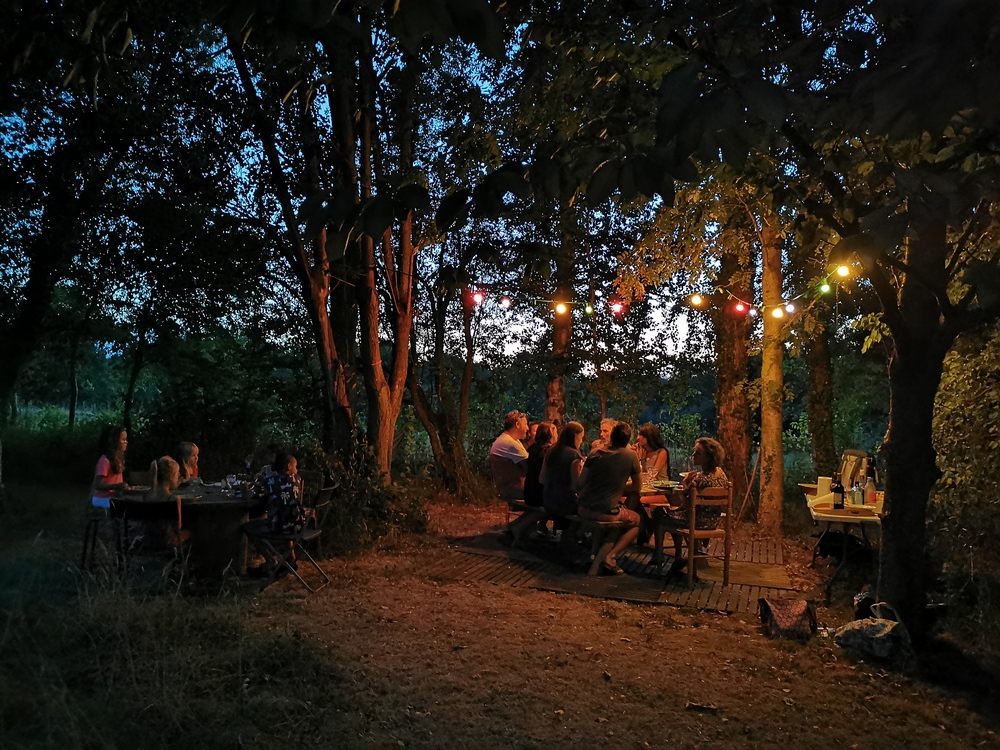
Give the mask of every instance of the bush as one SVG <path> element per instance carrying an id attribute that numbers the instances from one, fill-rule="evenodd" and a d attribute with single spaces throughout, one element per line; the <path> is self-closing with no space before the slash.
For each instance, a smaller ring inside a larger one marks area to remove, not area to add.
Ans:
<path id="1" fill-rule="evenodd" d="M 333 496 L 331 509 L 324 520 L 324 545 L 333 552 L 350 552 L 369 546 L 397 531 L 424 532 L 427 528 L 427 514 L 425 504 L 420 496 L 401 492 L 386 483 L 372 451 L 363 445 L 355 450 L 345 466 L 331 460 L 327 460 L 327 473 L 340 482 Z"/>

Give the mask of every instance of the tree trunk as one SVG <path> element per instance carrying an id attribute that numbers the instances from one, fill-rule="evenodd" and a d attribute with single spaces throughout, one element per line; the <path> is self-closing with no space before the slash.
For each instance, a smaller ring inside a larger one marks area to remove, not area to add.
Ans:
<path id="1" fill-rule="evenodd" d="M 122 423 L 126 430 L 130 432 L 132 428 L 132 413 L 134 401 L 134 396 L 137 385 L 138 378 L 145 363 L 144 358 L 146 345 L 145 340 L 146 331 L 139 332 L 135 347 L 129 378 L 123 400 L 123 410 Z"/>
<path id="2" fill-rule="evenodd" d="M 299 230 L 299 224 L 277 143 L 277 126 L 265 110 L 243 51 L 241 40 L 230 35 L 228 47 L 254 116 L 252 122 L 267 161 L 275 197 L 280 207 L 287 244 L 282 250 L 285 258 L 297 278 L 312 325 L 319 360 L 323 410 L 323 443 L 326 450 L 349 445 L 354 431 L 354 414 L 348 398 L 345 374 L 332 333 L 329 311 L 329 262 L 326 230 L 321 231 L 308 249 Z M 318 191 L 318 154 L 314 143 L 315 129 L 307 105 L 303 104 L 300 121 L 303 140 L 301 144 L 306 165 L 305 183 Z"/>
<path id="3" fill-rule="evenodd" d="M 384 269 L 387 304 L 386 315 L 392 330 L 392 360 L 388 378 L 381 358 L 379 326 L 379 307 L 374 238 L 362 238 L 363 271 L 358 278 L 357 288 L 360 328 L 361 359 L 368 402 L 368 442 L 374 449 L 379 466 L 390 482 L 394 432 L 409 374 L 409 352 L 413 321 L 413 297 L 416 250 L 413 240 L 412 210 L 400 220 L 397 240 L 393 244 L 391 231 L 387 230 L 380 239 L 381 265 Z M 364 46 L 359 67 L 361 162 L 361 194 L 364 199 L 372 196 L 373 180 L 382 173 L 376 160 L 379 132 L 376 116 L 376 78 L 373 66 L 373 50 L 368 39 Z M 414 157 L 412 139 L 417 130 L 412 100 L 416 80 L 412 61 L 407 59 L 399 81 L 393 108 L 394 126 L 400 171 L 405 172 L 413 168 Z"/>
<path id="4" fill-rule="evenodd" d="M 806 344 L 805 359 L 808 367 L 810 388 L 806 403 L 807 415 L 812 444 L 812 460 L 816 476 L 832 476 L 839 464 L 834 442 L 833 415 L 833 395 L 831 381 L 831 363 L 828 336 L 828 310 L 823 306 L 821 315 L 822 327 L 813 334 Z"/>
<path id="5" fill-rule="evenodd" d="M 783 447 L 782 443 L 784 386 L 783 381 L 784 319 L 773 316 L 771 310 L 780 309 L 783 302 L 781 251 L 779 240 L 778 217 L 765 211 L 761 218 L 760 235 L 762 250 L 762 289 L 765 308 L 762 312 L 764 320 L 761 384 L 760 501 L 757 521 L 762 531 L 769 535 L 780 535 L 783 513 Z"/>
<path id="6" fill-rule="evenodd" d="M 940 383 L 944 358 L 955 338 L 955 331 L 942 322 L 941 309 L 933 292 L 917 282 L 912 274 L 907 274 L 900 285 L 897 308 L 893 311 L 895 300 L 887 299 L 888 290 L 883 284 L 875 284 L 884 308 L 890 308 L 885 318 L 893 333 L 893 349 L 889 367 L 890 397 L 890 423 L 884 448 L 886 476 L 878 589 L 879 598 L 893 605 L 915 640 L 919 642 L 926 633 L 926 513 L 929 494 L 940 475 L 932 438 L 932 421 L 935 397 Z M 945 280 L 948 251 L 945 222 L 931 221 L 919 226 L 906 252 L 906 263 L 923 280 Z M 945 292 L 943 283 L 937 294 Z"/>
<path id="7" fill-rule="evenodd" d="M 562 231 L 562 252 L 557 260 L 556 276 L 557 280 L 556 302 L 563 302 L 566 306 L 566 313 L 553 312 L 553 343 L 546 394 L 545 420 L 553 422 L 558 425 L 562 423 L 566 410 L 565 378 L 569 363 L 572 334 L 572 314 L 571 309 L 576 256 L 573 234 L 569 231 Z M 561 218 L 561 222 L 569 222 L 568 209 Z"/>
<path id="8" fill-rule="evenodd" d="M 715 356 L 717 383 L 715 398 L 718 412 L 718 439 L 727 452 L 723 468 L 733 484 L 734 503 L 739 504 L 747 497 L 748 476 L 750 457 L 748 382 L 748 346 L 751 324 L 747 314 L 736 312 L 730 299 L 717 295 L 712 314 L 715 331 Z M 720 281 L 737 296 L 743 299 L 750 298 L 745 288 L 746 269 L 742 267 L 736 255 L 727 253 L 721 257 Z"/>
<path id="9" fill-rule="evenodd" d="M 77 405 L 79 393 L 78 374 L 78 355 L 80 334 L 75 331 L 71 333 L 72 338 L 70 347 L 69 380 L 68 428 L 72 429 L 75 425 Z"/>

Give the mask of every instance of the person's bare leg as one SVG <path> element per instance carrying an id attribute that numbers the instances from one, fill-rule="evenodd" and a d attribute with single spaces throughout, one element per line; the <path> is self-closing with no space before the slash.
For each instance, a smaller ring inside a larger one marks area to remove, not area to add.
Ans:
<path id="1" fill-rule="evenodd" d="M 629 546 L 637 537 L 639 533 L 638 525 L 626 530 L 622 535 L 606 556 L 604 561 L 606 565 L 612 568 L 617 567 L 617 555 Z"/>

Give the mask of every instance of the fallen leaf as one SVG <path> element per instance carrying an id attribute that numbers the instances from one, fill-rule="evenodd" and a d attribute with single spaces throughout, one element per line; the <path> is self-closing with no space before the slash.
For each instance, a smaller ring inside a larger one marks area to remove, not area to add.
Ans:
<path id="1" fill-rule="evenodd" d="M 598 717 L 595 721 L 600 724 L 607 723 L 609 723 L 607 719 L 603 717 Z"/>
<path id="2" fill-rule="evenodd" d="M 558 709 L 553 712 L 557 715 L 561 715 L 560 716 L 565 714 L 565 711 L 561 709 Z"/>

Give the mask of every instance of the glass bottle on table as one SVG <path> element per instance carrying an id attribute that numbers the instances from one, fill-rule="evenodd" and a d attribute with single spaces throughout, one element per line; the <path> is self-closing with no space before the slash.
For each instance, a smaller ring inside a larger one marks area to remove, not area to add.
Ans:
<path id="1" fill-rule="evenodd" d="M 869 466 L 864 492 L 864 500 L 865 504 L 874 505 L 877 503 L 877 494 L 874 479 L 874 468 Z"/>
<path id="2" fill-rule="evenodd" d="M 845 489 L 840 480 L 840 476 L 839 475 L 833 478 L 835 479 L 831 485 L 831 491 L 833 494 L 833 508 L 839 510 L 844 508 L 844 501 Z"/>

